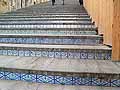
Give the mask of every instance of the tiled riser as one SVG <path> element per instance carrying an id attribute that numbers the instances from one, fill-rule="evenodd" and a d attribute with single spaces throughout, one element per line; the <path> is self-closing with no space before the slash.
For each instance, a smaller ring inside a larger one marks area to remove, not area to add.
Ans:
<path id="1" fill-rule="evenodd" d="M 120 87 L 120 79 L 116 79 L 106 80 L 94 78 L 90 77 L 92 78 L 86 78 L 88 77 L 84 78 L 80 77 L 66 76 L 53 76 L 49 75 L 37 74 L 31 74 L 27 73 L 29 74 L 21 73 L 17 73 L 7 72 L 1 71 L 0 74 L 0 79 L 9 80 L 20 80 L 30 82 L 46 83 L 54 84 L 69 85 L 79 85 L 94 86 L 110 86 L 114 87 L 115 86 Z"/>
<path id="2" fill-rule="evenodd" d="M 59 30 L 61 31 L 55 30 L 0 30 L 0 34 L 53 34 L 57 35 L 55 34 L 62 35 L 96 35 L 97 33 L 97 32 L 93 30 L 94 31 L 88 30 L 86 31 L 82 30 L 83 31 L 78 30 L 80 31 L 76 30 L 71 31 L 67 30 Z"/>
<path id="3" fill-rule="evenodd" d="M 31 44 L 29 43 L 36 44 L 84 44 L 91 45 L 102 44 L 102 39 L 98 38 L 76 38 L 70 39 L 70 37 L 68 38 L 56 38 L 58 37 L 53 38 L 47 37 L 49 38 L 43 37 L 39 38 L 0 38 L 0 43 L 13 43 L 24 44 L 22 43 L 27 44 Z"/>
<path id="4" fill-rule="evenodd" d="M 89 18 L 13 18 L 9 19 L 0 19 L 0 21 L 34 21 L 32 20 L 37 21 L 46 21 L 50 20 L 48 21 L 52 20 L 51 21 L 55 20 L 56 22 L 56 20 L 59 21 L 64 21 L 62 20 L 66 21 L 70 21 L 68 20 L 72 21 L 70 20 L 74 21 L 72 20 L 77 21 L 91 21 L 91 19 Z"/>
<path id="5" fill-rule="evenodd" d="M 37 15 L 33 15 L 27 14 L 29 15 L 25 14 L 16 14 L 12 15 L 8 14 L 2 14 L 1 13 L 0 18 L 7 18 L 5 17 L 10 18 L 36 18 L 34 17 L 39 18 L 44 17 L 42 18 L 47 17 L 75 17 L 73 18 L 77 17 L 82 18 L 80 17 L 85 18 L 90 18 L 90 16 L 88 15 L 75 15 L 67 14 L 69 15 L 61 14 L 63 15 L 57 14 L 59 15 L 53 14 L 45 14 Z"/>
<path id="6" fill-rule="evenodd" d="M 94 25 L 94 24 L 88 21 L 89 22 L 79 21 L 9 21 L 3 22 L 5 21 L 0 21 L 0 25 Z"/>
<path id="7" fill-rule="evenodd" d="M 21 16 L 23 15 L 19 16 L 16 16 L 18 15 L 12 16 L 8 15 L 7 17 L 7 15 L 3 16 L 0 15 L 1 20 L 2 19 L 4 19 L 9 18 L 7 19 L 16 18 L 90 18 L 90 16 L 78 16 L 80 15 L 76 16 L 75 15 L 71 16 L 68 15 L 64 16 L 58 16 L 60 15 L 56 16 L 44 16 L 46 15 L 41 16 L 37 15 L 39 16 L 28 16 L 30 15 L 26 16 Z"/>
<path id="8" fill-rule="evenodd" d="M 57 13 L 53 12 L 55 13 L 50 12 L 46 13 L 48 12 L 44 13 L 46 12 L 38 14 L 36 15 L 80 15 L 78 16 L 84 15 L 88 15 L 88 13 L 86 12 L 81 13 L 83 12 L 74 12 L 76 13 L 71 12 L 65 13 L 66 12 L 60 13 L 59 13 L 55 12 Z M 2 15 L 15 15 L 13 16 L 17 15 L 15 16 L 21 15 L 19 16 L 23 15 L 21 16 L 26 15 L 30 15 L 31 16 L 36 14 L 32 13 L 34 14 L 21 13 L 16 12 L 18 13 L 15 12 L 17 11 L 13 12 L 8 12 L 0 14 Z M 33 7 L 28 9 L 31 9 L 29 10 L 33 9 Z M 38 10 L 40 7 L 37 7 Z M 36 9 L 35 7 L 34 9 Z M 25 8 L 24 7 L 24 9 L 25 9 Z M 18 9 L 18 11 L 19 11 L 19 10 Z M 23 10 L 22 9 L 22 11 L 23 11 Z"/>
<path id="9" fill-rule="evenodd" d="M 92 30 L 96 28 L 92 25 L 21 25 L 17 24 L 19 25 L 0 25 L 1 30 L 3 28 L 4 29 L 5 28 L 10 29 L 8 28 L 13 28 L 14 29 L 15 28 L 20 29 L 18 28 L 25 29 L 30 29 L 28 28 L 33 29 L 40 29 L 38 28 L 42 29 L 40 28 L 45 29 L 43 28 L 47 29 L 51 29 L 53 28 L 57 29 L 61 28 L 66 29 L 70 29 L 68 28 L 74 29 L 78 28 L 86 30 L 87 29 L 88 30 Z"/>
<path id="10" fill-rule="evenodd" d="M 46 57 L 53 58 L 57 58 L 66 59 L 64 58 L 73 59 L 80 59 L 85 60 L 89 59 L 90 60 L 95 60 L 93 59 L 98 60 L 110 60 L 111 58 L 111 51 L 97 50 L 77 50 L 79 51 L 75 50 L 60 50 L 62 49 L 57 50 L 51 49 L 52 50 L 46 49 L 48 50 L 43 49 L 39 50 L 40 49 L 33 50 L 25 48 L 22 49 L 22 50 L 19 48 L 16 49 L 16 48 L 11 49 L 7 48 L 4 49 L 3 47 L 0 51 L 0 55 L 4 55 L 15 56 L 26 56 L 41 57 Z"/>

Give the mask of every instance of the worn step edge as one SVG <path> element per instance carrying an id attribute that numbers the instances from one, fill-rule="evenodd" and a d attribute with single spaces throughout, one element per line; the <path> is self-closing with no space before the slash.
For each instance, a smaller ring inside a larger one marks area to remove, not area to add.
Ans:
<path id="1" fill-rule="evenodd" d="M 59 15 L 52 15 L 48 14 L 38 15 L 32 15 L 28 14 L 22 15 L 9 15 L 11 14 L 5 15 L 7 14 L 3 14 L 1 15 L 0 13 L 0 18 L 6 18 L 4 17 L 9 18 L 17 17 L 16 18 L 24 17 L 28 18 L 26 17 L 30 18 L 37 17 L 35 18 L 39 17 L 37 18 L 42 17 L 91 17 L 88 15 L 63 15 L 65 14 Z"/>
<path id="2" fill-rule="evenodd" d="M 86 31 L 97 31 L 99 29 L 96 27 L 91 29 L 89 27 L 88 29 L 85 29 L 83 28 L 83 29 L 80 29 L 80 28 L 35 28 L 35 29 L 34 28 L 32 29 L 32 28 L 0 28 L 0 30 L 29 30 L 30 31 L 30 30 L 34 30 L 35 31 L 39 30 L 40 32 L 41 30 L 45 30 L 46 32 L 48 31 L 71 31 L 74 32 L 74 31 L 78 31 L 79 32 L 79 31 L 84 31 L 85 33 Z M 46 30 L 48 30 L 46 31 Z"/>
<path id="3" fill-rule="evenodd" d="M 64 37 L 68 37 L 71 38 L 76 37 L 80 38 L 78 37 L 89 38 L 103 38 L 103 36 L 95 35 L 66 35 L 52 34 L 0 34 L 0 37 L 11 37 L 9 38 L 14 37 L 60 37 L 58 38 L 62 37 L 60 38 Z"/>
<path id="4" fill-rule="evenodd" d="M 40 49 L 38 48 L 43 49 L 47 48 L 50 49 L 68 49 L 73 50 L 71 49 L 75 50 L 79 49 L 77 50 L 81 49 L 85 50 L 83 49 L 88 50 L 110 50 L 111 52 L 111 48 L 108 47 L 103 45 L 99 45 L 95 46 L 97 45 L 92 46 L 84 45 L 46 45 L 42 44 L 44 45 L 40 44 L 42 45 L 37 44 L 39 45 L 29 44 L 6 44 L 0 43 L 0 47 L 9 47 L 13 48 L 11 47 L 18 48 L 33 48 Z"/>
<path id="5" fill-rule="evenodd" d="M 13 25 L 20 24 L 25 25 L 30 24 L 34 24 L 32 25 L 37 24 L 45 25 L 48 24 L 46 25 L 53 24 L 58 24 L 62 25 L 60 24 L 67 25 L 81 25 L 79 24 L 86 25 L 94 25 L 94 23 L 87 21 L 0 21 L 0 25 L 6 25 L 4 24 L 10 25 L 15 24 Z"/>
<path id="6" fill-rule="evenodd" d="M 43 13 L 35 14 L 38 15 L 88 15 L 88 13 L 69 13 L 65 12 L 67 13 L 61 12 L 63 13 L 58 13 L 54 12 L 56 13 Z M 15 15 L 17 14 L 13 14 L 13 12 L 9 13 L 8 11 L 8 13 L 4 13 L 0 14 L 1 15 Z M 17 15 L 25 15 L 26 13 L 19 13 L 18 11 Z M 33 12 L 33 14 L 26 14 L 28 15 L 35 15 Z"/>
<path id="7" fill-rule="evenodd" d="M 37 71 L 32 73 L 35 73 L 41 71 L 56 72 L 57 75 L 57 72 L 64 73 L 66 73 L 81 74 L 79 73 L 84 74 L 107 74 L 105 75 L 110 74 L 115 74 L 120 75 L 120 63 L 118 62 L 114 62 L 106 60 L 86 60 L 70 59 L 62 59 L 52 58 L 36 57 L 25 57 L 21 56 L 23 57 L 17 56 L 6 56 L 0 55 L 0 66 L 2 70 L 2 68 L 6 68 L 10 69 L 9 68 L 14 70 L 15 69 L 26 70 L 30 71 L 28 70 L 35 71 L 33 70 Z M 87 68 L 86 66 L 87 64 Z M 117 78 L 119 78 L 118 76 Z"/>
<path id="8" fill-rule="evenodd" d="M 72 20 L 77 21 L 75 20 L 80 21 L 91 21 L 93 19 L 89 18 L 11 18 L 7 19 L 9 18 L 3 18 L 5 19 L 0 18 L 0 21 L 27 21 L 34 20 L 38 21 L 49 20 Z"/>

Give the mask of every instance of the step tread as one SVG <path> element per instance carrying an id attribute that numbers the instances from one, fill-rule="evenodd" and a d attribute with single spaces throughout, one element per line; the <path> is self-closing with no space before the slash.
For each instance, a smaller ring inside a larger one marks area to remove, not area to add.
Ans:
<path id="1" fill-rule="evenodd" d="M 85 60 L 69 59 L 61 59 L 49 58 L 45 58 L 39 57 L 41 58 L 35 57 L 26 57 L 10 56 L 0 56 L 0 67 L 2 68 L 6 68 L 10 70 L 12 69 L 19 70 L 24 70 L 22 71 L 26 70 L 41 71 L 55 72 L 72 73 L 76 73 L 80 74 L 85 73 L 92 73 L 97 74 L 95 73 L 102 74 L 120 74 L 120 63 L 118 62 L 107 61 L 106 59 L 106 61 L 102 60 Z"/>
<path id="2" fill-rule="evenodd" d="M 96 32 L 96 34 L 90 34 L 90 35 L 96 35 L 97 34 L 97 28 L 94 28 L 94 29 L 86 29 L 85 31 L 84 29 L 74 28 L 71 29 L 71 28 L 36 28 L 36 29 L 35 28 L 0 28 L 0 31 L 2 31 L 3 32 L 4 31 L 4 32 L 9 30 L 9 32 L 11 31 L 19 31 L 19 33 L 21 33 L 21 31 L 27 30 L 26 31 L 32 31 L 32 33 L 35 33 L 35 31 L 40 31 L 41 33 L 46 35 L 46 33 L 53 34 L 49 32 L 55 32 L 55 35 L 57 33 L 59 34 L 58 32 L 63 32 L 64 35 L 66 32 L 68 32 L 67 34 L 73 35 L 71 34 L 70 33 L 73 33 L 74 35 L 81 35 L 81 34 L 79 34 L 79 32 Z M 3 33 L 0 33 L 1 36 Z M 76 32 L 78 32 L 78 34 Z M 18 33 L 16 33 L 17 35 Z M 89 35 L 89 34 L 86 34 Z M 69 33 L 69 32 L 71 32 Z M 43 33 L 42 32 L 43 32 Z M 9 33 L 8 34 L 9 34 Z M 24 34 L 24 33 L 23 33 Z M 31 33 L 30 33 L 31 34 Z"/>
<path id="3" fill-rule="evenodd" d="M 90 49 L 97 50 L 110 50 L 112 49 L 104 45 L 96 45 L 92 46 L 84 45 L 51 45 L 37 44 L 6 44 L 0 43 L 0 47 L 12 47 L 16 48 L 14 47 L 18 48 L 22 47 L 20 48 L 31 48 L 40 49 L 38 48 L 43 49 L 48 49 L 46 48 L 50 49 L 54 49 L 52 48 L 57 49 L 72 49 L 76 50 L 79 49 L 77 50 L 82 49 L 84 50 L 85 49 L 89 49 L 92 50 Z"/>
<path id="4" fill-rule="evenodd" d="M 41 31 L 41 30 L 54 31 L 54 30 L 57 31 L 74 31 L 72 32 L 77 31 L 95 31 L 96 33 L 97 30 L 97 26 L 96 28 L 88 29 L 83 30 L 85 29 L 75 28 L 52 28 L 48 27 L 50 28 L 0 28 L 0 30 L 35 30 L 33 31 L 37 30 Z M 1 34 L 1 33 L 0 32 L 0 34 Z"/>
<path id="5" fill-rule="evenodd" d="M 0 17 L 34 17 L 47 16 L 55 16 L 53 17 L 59 16 L 57 17 L 62 16 L 67 16 L 74 17 L 79 16 L 77 17 L 86 16 L 84 17 L 88 16 L 89 18 L 89 15 L 83 15 L 85 14 L 81 15 L 78 15 L 74 14 L 76 15 L 64 14 L 49 14 L 45 13 L 47 14 L 34 15 L 26 14 L 21 15 L 23 14 L 17 14 L 13 15 L 9 14 L 0 14 Z"/>
<path id="6" fill-rule="evenodd" d="M 68 23 L 75 24 L 73 23 L 77 24 L 81 24 L 79 23 L 84 24 L 94 24 L 92 22 L 88 21 L 54 21 L 56 20 L 52 21 L 47 20 L 49 21 L 37 21 L 31 20 L 33 21 L 3 21 L 5 22 L 1 21 L 0 20 L 0 25 L 3 24 L 40 24 L 38 23 L 43 24 L 48 24 L 46 23 L 51 24 L 55 24 L 53 23 L 58 24 L 70 24 Z"/>
<path id="7" fill-rule="evenodd" d="M 16 81 L 6 80 L 8 81 L 4 80 L 0 80 L 0 89 L 3 90 L 119 90 L 120 88 L 118 87 L 106 87 L 92 86 L 81 86 L 67 85 L 61 85 L 47 84 L 35 83 L 20 81 Z"/>
<path id="8" fill-rule="evenodd" d="M 93 25 L 69 25 L 71 24 L 67 25 L 54 25 L 56 24 L 52 25 L 53 24 L 49 25 L 29 25 L 31 24 L 27 25 L 22 24 L 24 25 L 20 24 L 22 25 L 19 24 L 15 25 L 11 25 L 7 24 L 5 25 L 0 25 L 0 28 L 23 28 L 21 29 L 25 28 L 29 28 L 34 29 L 34 28 L 38 29 L 36 28 L 49 29 L 53 28 L 58 29 L 62 29 L 60 28 L 66 29 L 70 28 L 71 29 L 85 29 L 83 30 L 88 29 L 97 29 L 97 27 Z"/>
<path id="9" fill-rule="evenodd" d="M 42 12 L 44 13 L 40 13 L 37 15 L 49 15 L 47 14 L 54 15 L 65 15 L 63 14 L 68 15 L 88 15 L 88 13 L 79 13 L 81 12 L 77 13 L 72 13 L 64 12 L 60 13 L 54 12 L 55 13 L 46 12 L 48 13 Z M 0 14 L 1 15 L 5 14 L 8 15 L 17 15 L 16 14 L 16 11 L 15 13 L 13 12 L 9 12 L 11 13 L 6 13 Z M 21 13 L 17 14 L 18 15 L 22 15 L 26 14 L 29 15 L 33 15 L 31 14 L 24 13 Z M 38 8 L 37 7 L 37 9 L 38 9 Z M 18 12 L 19 12 L 19 11 L 18 10 Z M 34 13 L 33 14 L 34 16 Z"/>
<path id="10" fill-rule="evenodd" d="M 40 18 L 42 17 L 36 18 L 35 17 L 31 18 L 24 17 L 22 18 L 13 18 L 7 19 L 9 18 L 4 18 L 4 19 L 0 18 L 0 20 L 7 20 L 5 19 L 10 20 L 14 20 L 25 19 L 49 19 L 47 20 L 52 19 L 82 19 L 80 20 L 85 19 L 91 19 L 89 18 L 85 18 L 79 17 L 81 18 L 77 17 L 70 17 L 72 18 L 68 17 L 60 17 L 52 18 L 54 17 L 50 18 L 46 17 Z"/>
<path id="11" fill-rule="evenodd" d="M 86 37 L 93 38 L 103 38 L 103 36 L 97 35 L 66 35 L 62 34 L 64 35 L 56 34 L 0 34 L 0 37 L 84 37 L 88 38 Z"/>

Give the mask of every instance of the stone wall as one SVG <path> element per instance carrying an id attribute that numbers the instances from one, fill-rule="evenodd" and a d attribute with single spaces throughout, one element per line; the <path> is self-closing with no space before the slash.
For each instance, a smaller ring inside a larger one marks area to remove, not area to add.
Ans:
<path id="1" fill-rule="evenodd" d="M 47 2 L 49 0 L 0 0 L 0 13 L 2 13 L 6 12 L 11 11 L 22 8 L 36 4 L 44 2 Z"/>

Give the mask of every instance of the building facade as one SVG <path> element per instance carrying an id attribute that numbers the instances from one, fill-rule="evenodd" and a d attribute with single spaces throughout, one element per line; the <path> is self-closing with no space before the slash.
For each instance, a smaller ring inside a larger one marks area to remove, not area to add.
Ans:
<path id="1" fill-rule="evenodd" d="M 47 0 L 0 0 L 0 12 L 5 12 L 14 10 L 26 7 L 32 5 L 44 2 L 49 1 Z"/>

